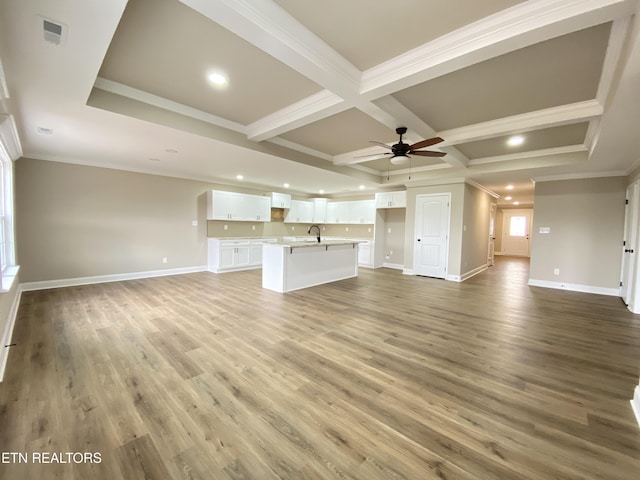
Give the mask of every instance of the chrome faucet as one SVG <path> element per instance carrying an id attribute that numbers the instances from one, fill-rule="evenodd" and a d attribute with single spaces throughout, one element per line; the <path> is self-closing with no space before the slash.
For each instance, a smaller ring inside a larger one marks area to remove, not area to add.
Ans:
<path id="1" fill-rule="evenodd" d="M 320 233 L 320 229 L 319 226 L 315 224 L 310 226 L 307 233 L 310 234 L 313 227 L 314 229 L 314 226 L 317 230 L 317 240 L 319 244 L 321 241 Z"/>

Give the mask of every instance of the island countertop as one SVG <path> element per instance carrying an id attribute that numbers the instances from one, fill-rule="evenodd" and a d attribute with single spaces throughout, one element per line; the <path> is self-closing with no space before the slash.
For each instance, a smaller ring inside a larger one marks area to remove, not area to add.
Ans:
<path id="1" fill-rule="evenodd" d="M 322 240 L 318 243 L 316 239 L 311 239 L 302 241 L 298 240 L 293 240 L 279 239 L 275 242 L 271 242 L 270 246 L 279 246 L 287 248 L 297 248 L 340 245 L 352 245 L 362 243 L 364 240 L 348 239 L 332 239 Z"/>

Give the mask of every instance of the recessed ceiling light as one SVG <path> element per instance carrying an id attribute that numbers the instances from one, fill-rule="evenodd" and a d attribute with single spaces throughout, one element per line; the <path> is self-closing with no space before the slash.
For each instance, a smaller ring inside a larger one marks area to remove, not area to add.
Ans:
<path id="1" fill-rule="evenodd" d="M 518 205 L 521 203 L 518 201 L 513 202 L 514 205 Z"/>
<path id="2" fill-rule="evenodd" d="M 219 87 L 223 87 L 227 85 L 228 84 L 228 80 L 226 76 L 220 72 L 215 71 L 217 72 L 212 72 L 208 74 L 208 79 L 214 86 Z"/>
<path id="3" fill-rule="evenodd" d="M 284 183 L 283 186 L 285 188 L 289 188 L 290 186 L 290 184 L 288 183 Z"/>
<path id="4" fill-rule="evenodd" d="M 514 186 L 510 184 L 506 186 L 506 189 L 509 190 L 513 190 L 514 188 Z"/>
<path id="5" fill-rule="evenodd" d="M 524 141 L 524 137 L 518 135 L 514 136 L 513 136 L 508 139 L 507 144 L 510 146 L 517 146 L 521 145 Z"/>
<path id="6" fill-rule="evenodd" d="M 237 176 L 236 174 L 236 179 L 239 180 L 243 180 L 244 178 L 244 176 L 240 174 L 238 174 Z"/>
<path id="7" fill-rule="evenodd" d="M 505 200 L 510 200 L 513 198 L 511 196 L 507 196 L 506 195 Z"/>
<path id="8" fill-rule="evenodd" d="M 150 159 L 149 157 L 149 160 L 155 162 L 159 162 L 160 160 L 160 159 L 155 157 L 151 157 Z"/>
<path id="9" fill-rule="evenodd" d="M 320 194 L 324 194 L 324 190 L 322 189 L 320 189 L 319 192 Z"/>
<path id="10" fill-rule="evenodd" d="M 178 153 L 178 150 L 169 148 L 170 149 L 166 149 L 165 152 L 169 153 L 174 154 Z"/>
<path id="11" fill-rule="evenodd" d="M 49 128 L 45 127 L 40 127 L 40 125 L 37 129 L 38 133 L 45 134 L 53 134 L 53 130 Z"/>
<path id="12" fill-rule="evenodd" d="M 359 188 L 360 190 L 364 190 L 365 188 L 365 186 L 364 185 L 360 185 Z"/>

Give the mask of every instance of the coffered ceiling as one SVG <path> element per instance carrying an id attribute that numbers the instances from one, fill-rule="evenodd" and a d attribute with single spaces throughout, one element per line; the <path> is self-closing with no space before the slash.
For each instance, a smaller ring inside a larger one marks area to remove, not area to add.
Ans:
<path id="1" fill-rule="evenodd" d="M 336 195 L 401 187 L 468 179 L 505 197 L 507 183 L 517 185 L 524 205 L 532 202 L 533 179 L 626 175 L 640 159 L 640 142 L 633 126 L 640 116 L 640 42 L 635 18 L 639 8 L 637 0 L 487 0 L 308 1 L 292 0 L 127 0 L 73 2 L 69 0 L 5 0 L 0 6 L 0 54 L 7 86 L 3 112 L 14 116 L 24 157 L 98 165 L 231 184 L 242 174 L 242 186 L 280 191 L 285 181 L 295 193 Z M 444 141 L 428 149 L 447 153 L 441 158 L 413 156 L 408 164 L 391 165 L 389 150 L 370 142 L 397 143 L 396 126 L 409 128 L 403 139 L 407 144 L 439 135 Z M 43 18 L 63 26 L 59 46 L 43 40 Z M 216 86 L 207 77 L 214 72 L 224 75 L 227 84 Z M 510 147 L 507 141 L 516 134 L 522 137 L 522 144 Z"/>

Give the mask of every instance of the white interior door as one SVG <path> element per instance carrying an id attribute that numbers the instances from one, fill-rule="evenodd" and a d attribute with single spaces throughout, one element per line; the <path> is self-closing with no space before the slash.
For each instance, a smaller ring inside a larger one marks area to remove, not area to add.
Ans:
<path id="1" fill-rule="evenodd" d="M 450 195 L 418 195 L 416 199 L 416 219 L 414 257 L 414 274 L 440 278 L 446 278 L 448 246 L 450 208 Z"/>
<path id="2" fill-rule="evenodd" d="M 504 255 L 517 256 L 529 256 L 530 252 L 530 240 L 531 210 L 522 210 L 506 211 L 505 209 L 503 220 L 503 234 L 502 251 Z"/>
<path id="3" fill-rule="evenodd" d="M 636 255 L 635 251 L 637 240 L 638 196 L 639 198 L 638 185 L 639 184 L 635 183 L 628 187 L 626 194 L 627 203 L 625 209 L 625 220 L 623 244 L 623 251 L 620 286 L 620 295 L 625 304 L 633 306 L 632 304 L 634 299 L 632 298 L 634 281 L 634 268 Z"/>

